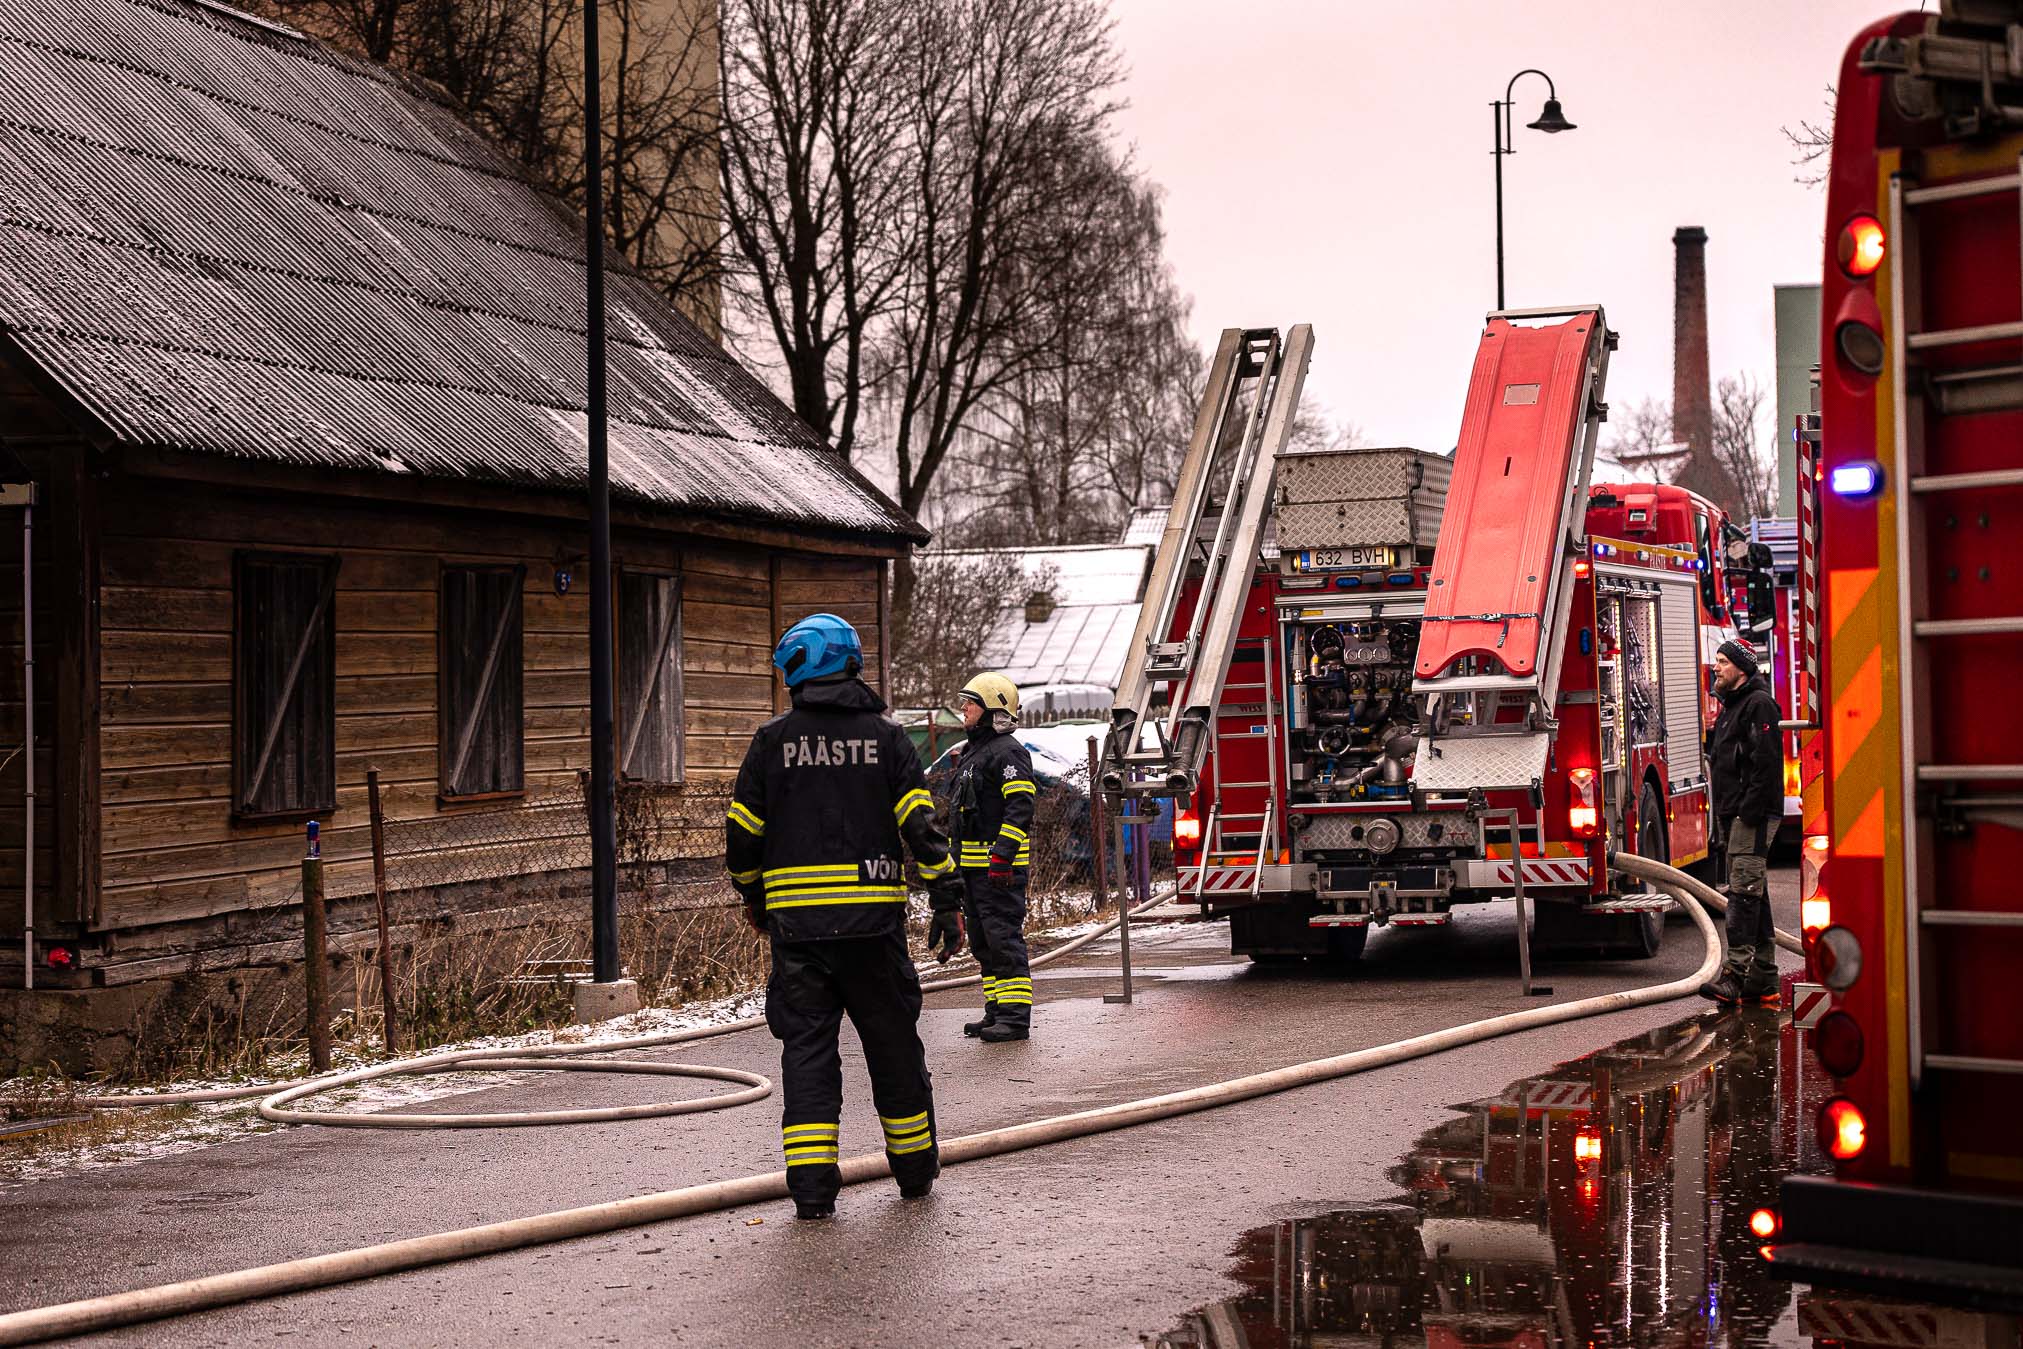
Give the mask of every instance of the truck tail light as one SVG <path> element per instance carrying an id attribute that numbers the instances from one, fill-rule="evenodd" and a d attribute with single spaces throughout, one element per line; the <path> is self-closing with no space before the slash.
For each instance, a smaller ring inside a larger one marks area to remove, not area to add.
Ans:
<path id="1" fill-rule="evenodd" d="M 1568 821 L 1571 832 L 1578 838 L 1593 838 L 1598 832 L 1599 817 L 1594 769 L 1577 768 L 1569 771 L 1571 797 L 1568 812 Z"/>
<path id="2" fill-rule="evenodd" d="M 1784 793 L 1787 798 L 1796 798 L 1802 794 L 1802 785 L 1800 765 L 1796 759 L 1787 756 L 1784 761 Z"/>
<path id="3" fill-rule="evenodd" d="M 1767 1241 L 1775 1237 L 1781 1229 L 1781 1218 L 1774 1208 L 1763 1207 L 1753 1210 L 1749 1216 L 1748 1223 L 1750 1231 L 1758 1240 Z"/>
<path id="4" fill-rule="evenodd" d="M 1191 811 L 1183 811 L 1175 818 L 1173 836 L 1176 847 L 1190 850 L 1198 850 L 1201 839 L 1201 819 Z"/>
<path id="5" fill-rule="evenodd" d="M 1844 225 L 1837 242 L 1837 254 L 1839 265 L 1850 278 L 1859 279 L 1871 276 L 1880 268 L 1886 253 L 1886 236 L 1883 226 L 1875 217 L 1863 214 L 1855 216 Z"/>
<path id="6" fill-rule="evenodd" d="M 1834 1077 L 1844 1079 L 1852 1076 L 1860 1068 L 1865 1052 L 1864 1036 L 1854 1017 L 1844 1010 L 1833 1010 L 1820 1020 L 1814 1032 L 1814 1051 L 1822 1066 Z"/>
<path id="7" fill-rule="evenodd" d="M 1822 1104 L 1817 1117 L 1817 1136 L 1820 1147 L 1836 1160 L 1845 1161 L 1858 1157 L 1866 1146 L 1866 1121 L 1860 1109 L 1851 1101 L 1842 1097 L 1835 1097 Z"/>
<path id="8" fill-rule="evenodd" d="M 1592 1128 L 1583 1128 L 1576 1133 L 1573 1146 L 1574 1156 L 1577 1163 L 1586 1164 L 1595 1164 L 1600 1162 L 1602 1157 L 1602 1139 L 1599 1131 Z"/>
<path id="9" fill-rule="evenodd" d="M 1831 924 L 1831 910 L 1829 894 L 1824 882 L 1830 839 L 1823 835 L 1811 835 L 1805 839 L 1801 854 L 1800 896 L 1802 934 L 1807 947 L 1811 946 L 1819 933 Z"/>

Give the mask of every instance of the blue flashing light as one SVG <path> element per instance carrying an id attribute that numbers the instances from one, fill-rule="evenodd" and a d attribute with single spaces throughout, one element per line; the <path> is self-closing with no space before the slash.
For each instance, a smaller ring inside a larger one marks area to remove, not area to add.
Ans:
<path id="1" fill-rule="evenodd" d="M 1582 655 L 1586 656 L 1592 654 L 1593 648 L 1593 639 L 1592 630 L 1584 627 L 1579 631 L 1579 648 Z"/>
<path id="2" fill-rule="evenodd" d="M 1414 580 L 1414 573 L 1408 572 L 1395 572 L 1388 575 L 1387 579 L 1390 585 L 1410 585 Z"/>
<path id="3" fill-rule="evenodd" d="M 1879 492 L 1883 479 L 1881 465 L 1873 461 L 1858 461 L 1833 467 L 1829 479 L 1832 491 L 1841 497 L 1853 499 L 1866 498 Z"/>
<path id="4" fill-rule="evenodd" d="M 1334 579 L 1337 588 L 1346 589 L 1359 587 L 1362 583 L 1361 576 L 1340 576 Z"/>

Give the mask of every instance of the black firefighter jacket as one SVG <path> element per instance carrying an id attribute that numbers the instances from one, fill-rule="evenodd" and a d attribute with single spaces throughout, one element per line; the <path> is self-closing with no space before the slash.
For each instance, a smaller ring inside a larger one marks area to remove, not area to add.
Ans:
<path id="1" fill-rule="evenodd" d="M 1766 679 L 1758 673 L 1733 692 L 1720 694 L 1724 705 L 1707 738 L 1708 765 L 1716 815 L 1721 820 L 1737 817 L 1754 826 L 1778 819 L 1783 814 L 1783 746 L 1778 724 L 1782 715 Z"/>
<path id="2" fill-rule="evenodd" d="M 859 679 L 810 682 L 793 691 L 793 710 L 765 722 L 756 733 L 737 777 L 727 818 L 726 866 L 739 893 L 754 910 L 763 909 L 772 936 L 790 942 L 882 935 L 902 930 L 908 894 L 901 851 L 902 838 L 928 882 L 951 883 L 955 870 L 912 742 L 898 723 L 885 715 L 884 701 Z"/>
<path id="3" fill-rule="evenodd" d="M 960 756 L 953 794 L 954 827 L 959 865 L 965 870 L 986 870 L 995 856 L 1022 868 L 1030 864 L 1030 837 L 1037 790 L 1028 750 L 1014 735 L 980 727 L 972 732 Z"/>

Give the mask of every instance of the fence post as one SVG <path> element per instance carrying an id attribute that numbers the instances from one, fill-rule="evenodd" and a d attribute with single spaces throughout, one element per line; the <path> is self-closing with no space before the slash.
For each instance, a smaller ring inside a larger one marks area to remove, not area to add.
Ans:
<path id="1" fill-rule="evenodd" d="M 367 774 L 374 889 L 378 939 L 378 968 L 381 981 L 381 996 L 383 1016 L 383 1046 L 385 1054 L 390 1056 L 397 1052 L 398 1044 L 395 995 L 393 983 L 385 876 L 384 821 L 377 768 L 369 768 Z"/>
<path id="2" fill-rule="evenodd" d="M 1092 899 L 1097 910 L 1107 901 L 1109 888 L 1107 881 L 1105 863 L 1105 833 L 1103 798 L 1097 786 L 1099 762 L 1097 738 L 1092 735 L 1087 740 L 1089 775 L 1089 834 L 1091 850 L 1092 885 Z"/>
<path id="3" fill-rule="evenodd" d="M 312 819 L 307 825 L 307 851 L 302 863 L 301 875 L 304 917 L 306 1009 L 306 1025 L 312 1068 L 316 1073 L 327 1073 L 330 1068 L 330 1034 L 326 1003 L 327 943 L 324 883 L 318 823 Z"/>

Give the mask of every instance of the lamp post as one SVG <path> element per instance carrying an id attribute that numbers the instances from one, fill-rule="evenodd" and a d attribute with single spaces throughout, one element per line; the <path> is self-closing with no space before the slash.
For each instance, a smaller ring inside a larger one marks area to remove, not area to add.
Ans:
<path id="1" fill-rule="evenodd" d="M 1512 93 L 1517 82 L 1527 74 L 1536 74 L 1548 83 L 1548 95 L 1539 118 L 1526 126 L 1549 134 L 1575 129 L 1575 125 L 1565 119 L 1550 76 L 1540 70 L 1528 68 L 1513 75 L 1506 88 L 1505 99 L 1492 102 L 1494 130 L 1493 160 L 1495 165 L 1496 219 L 1497 310 L 1505 309 L 1505 290 L 1503 230 L 1502 158 L 1515 152 L 1511 125 Z"/>

